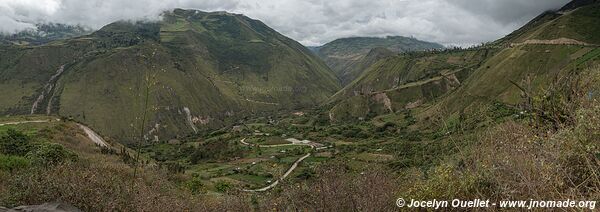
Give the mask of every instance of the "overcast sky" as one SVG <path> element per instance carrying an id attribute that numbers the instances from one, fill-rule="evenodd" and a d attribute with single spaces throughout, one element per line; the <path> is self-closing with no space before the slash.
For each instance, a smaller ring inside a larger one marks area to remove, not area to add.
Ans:
<path id="1" fill-rule="evenodd" d="M 162 11 L 174 8 L 191 8 L 206 11 L 225 11 L 244 14 L 252 18 L 260 20 L 283 34 L 301 42 L 306 45 L 320 45 L 338 38 L 356 36 L 374 36 L 379 37 L 391 35 L 413 36 L 422 40 L 438 42 L 447 45 L 466 45 L 495 40 L 511 32 L 542 12 L 559 8 L 570 0 L 0 0 L 0 32 L 11 33 L 35 27 L 31 23 L 52 22 L 83 25 L 97 29 L 107 24 L 118 20 L 127 19 L 133 20 L 148 19 L 156 20 Z"/>

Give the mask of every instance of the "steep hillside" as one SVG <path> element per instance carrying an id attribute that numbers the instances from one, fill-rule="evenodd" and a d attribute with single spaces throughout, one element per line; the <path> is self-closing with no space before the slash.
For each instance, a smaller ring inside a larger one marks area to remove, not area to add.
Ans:
<path id="1" fill-rule="evenodd" d="M 483 49 L 477 50 L 456 50 L 434 53 L 419 53 L 405 54 L 385 59 L 374 64 L 359 78 L 334 95 L 330 101 L 333 107 L 330 113 L 330 119 L 337 122 L 345 120 L 353 120 L 371 118 L 379 114 L 393 113 L 407 109 L 415 108 L 422 105 L 459 87 L 466 78 L 488 57 L 492 54 L 493 50 Z"/>
<path id="2" fill-rule="evenodd" d="M 556 12 L 547 12 L 542 19 L 530 23 L 518 31 L 501 40 L 505 43 L 499 52 L 489 59 L 467 79 L 464 85 L 432 107 L 424 115 L 466 112 L 471 111 L 480 105 L 492 102 L 499 102 L 511 105 L 517 105 L 525 101 L 530 94 L 542 92 L 550 83 L 564 78 L 575 77 L 582 70 L 598 63 L 600 59 L 600 29 L 596 23 L 600 20 L 600 4 L 596 3 L 584 4 L 574 4 L 581 1 L 574 1 L 568 5 L 578 5 L 582 7 L 564 7 L 570 10 L 563 9 Z"/>
<path id="3" fill-rule="evenodd" d="M 338 39 L 318 48 L 313 48 L 318 54 L 334 71 L 342 84 L 345 85 L 357 78 L 365 70 L 356 67 L 362 64 L 366 64 L 370 65 L 377 61 L 370 59 L 365 59 L 374 48 L 385 48 L 396 53 L 436 49 L 443 49 L 443 46 L 435 43 L 426 42 L 411 38 L 396 36 L 391 36 L 384 38 L 360 37 Z"/>
<path id="4" fill-rule="evenodd" d="M 334 96 L 330 102 L 330 119 L 334 121 L 371 117 L 383 114 L 394 113 L 400 110 L 416 110 L 420 119 L 428 119 L 434 116 L 446 117 L 453 114 L 462 114 L 472 112 L 484 105 L 497 102 L 515 107 L 523 101 L 524 92 L 531 93 L 539 92 L 541 88 L 560 78 L 575 75 L 578 71 L 597 63 L 600 55 L 597 24 L 600 20 L 600 4 L 594 3 L 571 9 L 545 13 L 520 29 L 504 38 L 485 46 L 465 51 L 448 51 L 413 57 L 403 56 L 394 57 L 375 64 L 363 75 Z"/>
<path id="5" fill-rule="evenodd" d="M 597 24 L 600 19 L 600 9 L 596 0 L 577 0 L 571 2 L 558 11 L 549 11 L 542 14 L 537 17 L 521 28 L 494 43 L 496 44 L 513 45 L 518 45 L 526 42 L 530 44 L 535 43 L 541 44 L 545 41 L 555 40 L 554 43 L 581 44 L 599 44 L 600 41 L 597 35 L 600 33 L 600 26 Z"/>
<path id="6" fill-rule="evenodd" d="M 0 110 L 2 114 L 56 114 L 72 118 L 90 125 L 103 134 L 128 140 L 133 132 L 132 126 L 139 126 L 145 110 L 147 115 L 146 127 L 149 132 L 146 137 L 164 139 L 192 134 L 207 128 L 219 127 L 233 119 L 253 113 L 291 109 L 315 105 L 325 100 L 339 89 L 335 77 L 326 65 L 300 44 L 278 33 L 259 21 L 240 15 L 219 12 L 209 13 L 192 10 L 176 10 L 164 15 L 164 20 L 158 23 L 137 23 L 119 22 L 111 24 L 90 35 L 34 47 L 22 46 L 11 46 L 0 48 L 0 76 L 2 89 L 10 91 L 0 94 Z"/>
<path id="7" fill-rule="evenodd" d="M 383 59 L 397 55 L 398 53 L 392 51 L 386 48 L 380 47 L 376 47 L 378 48 L 371 49 L 371 51 L 359 60 L 353 61 L 349 63 L 347 68 L 343 74 L 339 78 L 344 85 L 351 83 L 351 81 L 357 78 L 366 70 L 372 65 Z"/>

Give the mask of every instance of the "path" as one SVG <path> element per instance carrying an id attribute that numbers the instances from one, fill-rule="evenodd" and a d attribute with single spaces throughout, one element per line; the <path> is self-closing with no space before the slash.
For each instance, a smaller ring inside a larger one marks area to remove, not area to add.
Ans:
<path id="1" fill-rule="evenodd" d="M 304 156 L 298 159 L 287 171 L 284 175 L 274 182 L 267 186 L 259 189 L 255 189 L 251 190 L 245 189 L 242 191 L 249 192 L 263 192 L 271 189 L 278 185 L 280 181 L 282 181 L 286 178 L 296 169 L 300 162 L 311 156 L 311 153 L 309 153 Z"/>
<path id="2" fill-rule="evenodd" d="M 280 181 L 282 181 L 290 175 L 297 167 L 301 162 L 312 155 L 312 153 L 308 153 L 294 162 L 290 168 L 286 172 L 286 173 L 277 180 L 265 187 L 257 189 L 243 189 L 243 191 L 248 192 L 263 192 L 271 189 L 278 185 Z M 297 139 L 291 138 L 286 140 L 292 142 L 291 144 L 269 145 L 259 145 L 259 147 L 269 148 L 270 147 L 293 146 L 309 146 L 313 149 L 319 149 L 318 146 L 323 145 L 307 140 L 301 141 Z M 246 138 L 239 140 L 243 145 L 252 146 L 252 144 L 245 142 Z"/>
<path id="3" fill-rule="evenodd" d="M 547 40 L 531 39 L 526 41 L 522 43 L 512 43 L 511 45 L 512 47 L 526 45 L 569 45 L 590 46 L 597 46 L 597 45 L 584 42 L 573 39 L 567 38 L 557 38 L 559 39 Z"/>
<path id="4" fill-rule="evenodd" d="M 98 145 L 102 147 L 110 147 L 110 145 L 100 136 L 94 131 L 88 127 L 78 123 L 77 124 L 87 135 L 90 140 Z M 13 125 L 25 124 L 30 123 L 47 123 L 53 121 L 50 119 L 46 119 L 48 120 L 39 120 L 19 121 L 3 123 L 0 123 L 0 126 Z M 55 119 L 55 121 L 60 121 L 60 119 Z"/>
<path id="5" fill-rule="evenodd" d="M 239 142 L 246 146 L 257 146 L 263 148 L 286 147 L 284 146 L 308 146 L 314 149 L 323 149 L 323 145 L 322 144 L 306 140 L 301 140 L 303 141 L 293 138 L 289 138 L 285 140 L 292 143 L 287 144 L 283 144 L 265 145 L 256 145 L 245 142 L 246 138 L 243 139 Z"/>
<path id="6" fill-rule="evenodd" d="M 277 103 L 275 103 L 265 102 L 253 100 L 246 98 L 245 100 L 249 102 L 260 104 L 274 105 L 278 105 L 277 106 L 281 104 Z"/>
<path id="7" fill-rule="evenodd" d="M 22 121 L 14 122 L 0 123 L 0 126 L 13 125 L 25 124 L 30 123 L 46 123 L 52 121 L 50 120 L 33 120 L 31 121 Z"/>
<path id="8" fill-rule="evenodd" d="M 96 144 L 102 147 L 108 148 L 110 146 L 104 139 L 91 129 L 88 127 L 78 123 L 77 124 L 87 135 L 90 140 Z"/>

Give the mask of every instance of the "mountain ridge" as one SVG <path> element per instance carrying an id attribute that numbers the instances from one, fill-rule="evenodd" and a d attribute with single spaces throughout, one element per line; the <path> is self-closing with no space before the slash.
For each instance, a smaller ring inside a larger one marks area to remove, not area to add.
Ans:
<path id="1" fill-rule="evenodd" d="M 305 47 L 270 28 L 263 23 L 243 16 L 226 13 L 209 13 L 193 10 L 177 9 L 165 14 L 162 22 L 129 22 L 123 21 L 112 23 L 89 35 L 65 40 L 61 40 L 35 47 L 6 47 L 0 50 L 0 54 L 9 56 L 0 62 L 3 89 L 15 90 L 0 96 L 0 110 L 5 115 L 12 114 L 47 113 L 68 117 L 87 124 L 105 135 L 126 139 L 145 107 L 143 103 L 146 84 L 150 85 L 147 132 L 154 128 L 157 137 L 165 139 L 190 135 L 207 128 L 220 128 L 239 118 L 250 114 L 314 106 L 325 100 L 340 88 L 330 69 Z M 61 67 L 65 67 L 56 80 L 52 78 Z M 38 55 L 53 55 L 42 59 Z M 31 108 L 34 102 L 41 106 Z"/>
<path id="2" fill-rule="evenodd" d="M 332 121 L 365 119 L 370 117 L 402 111 L 418 111 L 418 118 L 429 119 L 433 117 L 446 117 L 471 112 L 480 106 L 495 102 L 515 106 L 521 101 L 520 92 L 513 83 L 527 83 L 532 89 L 542 87 L 552 81 L 553 76 L 566 76 L 574 70 L 580 70 L 597 62 L 600 29 L 597 24 L 600 20 L 600 4 L 590 1 L 590 4 L 574 4 L 568 12 L 545 12 L 511 34 L 494 42 L 468 50 L 451 50 L 436 52 L 429 54 L 407 54 L 389 58 L 373 65 L 362 75 L 331 98 L 328 105 Z M 471 61 L 467 65 L 460 61 Z"/>
<path id="3" fill-rule="evenodd" d="M 411 37 L 395 36 L 388 36 L 383 38 L 377 37 L 358 37 L 340 38 L 319 47 L 312 47 L 312 50 L 316 52 L 336 74 L 342 85 L 346 85 L 358 77 L 364 70 L 355 68 L 358 66 L 364 66 L 365 62 L 370 62 L 365 65 L 371 65 L 377 61 L 364 60 L 371 50 L 377 48 L 386 48 L 392 52 L 399 53 L 414 51 L 420 51 L 438 49 L 444 49 L 442 45 L 435 43 L 423 41 Z"/>

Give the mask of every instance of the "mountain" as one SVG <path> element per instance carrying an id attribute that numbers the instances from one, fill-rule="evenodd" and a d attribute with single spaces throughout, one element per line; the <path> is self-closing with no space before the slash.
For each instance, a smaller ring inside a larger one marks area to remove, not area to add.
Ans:
<path id="1" fill-rule="evenodd" d="M 280 34 L 259 21 L 237 14 L 178 9 L 165 14 L 161 22 L 118 22 L 110 24 L 89 35 L 70 39 L 54 41 L 41 46 L 23 46 L 13 45 L 0 48 L 0 88 L 4 91 L 0 96 L 0 113 L 4 115 L 19 114 L 55 114 L 85 123 L 107 136 L 123 140 L 130 140 L 134 126 L 139 126 L 145 110 L 147 112 L 146 137 L 164 139 L 189 135 L 211 128 L 218 128 L 246 115 L 272 111 L 289 110 L 317 105 L 340 89 L 333 73 L 320 59 L 299 43 Z"/>
<path id="2" fill-rule="evenodd" d="M 393 113 L 420 106 L 429 100 L 433 100 L 459 87 L 464 80 L 487 59 L 493 50 L 483 50 L 472 49 L 468 50 L 446 50 L 442 52 L 427 52 L 402 54 L 381 60 L 368 67 L 362 75 L 333 96 L 328 104 L 331 108 L 329 116 L 332 121 L 339 122 L 362 120 L 375 117 L 382 114 Z"/>
<path id="3" fill-rule="evenodd" d="M 573 0 L 571 1 L 560 9 L 560 11 L 567 11 L 571 10 L 584 6 L 600 2 L 597 0 Z"/>
<path id="4" fill-rule="evenodd" d="M 414 38 L 403 37 L 399 36 L 390 36 L 385 38 L 365 37 L 356 37 L 339 39 L 326 44 L 320 47 L 313 47 L 312 49 L 318 53 L 318 54 L 336 74 L 342 84 L 345 85 L 349 83 L 359 76 L 365 70 L 357 70 L 356 67 L 359 64 L 366 64 L 373 63 L 372 58 L 362 61 L 372 49 L 379 48 L 386 48 L 392 52 L 399 53 L 413 51 L 418 51 L 436 49 L 444 49 L 442 45 L 434 43 L 421 41 Z"/>
<path id="5" fill-rule="evenodd" d="M 367 70 L 370 66 L 383 59 L 397 55 L 398 53 L 392 51 L 386 48 L 381 47 L 377 47 L 372 49 L 363 57 L 359 60 L 350 62 L 348 67 L 345 72 L 343 76 L 339 76 L 343 84 L 348 84 L 353 80 L 357 78 Z"/>
<path id="6" fill-rule="evenodd" d="M 39 45 L 51 42 L 52 41 L 77 37 L 85 35 L 92 33 L 92 31 L 80 26 L 76 26 L 54 23 L 48 24 L 38 24 L 35 29 L 27 30 L 13 34 L 8 35 L 0 34 L 0 44 L 32 45 Z"/>
<path id="7" fill-rule="evenodd" d="M 591 1 L 574 1 L 561 10 L 547 12 L 539 16 L 518 30 L 499 40 L 480 47 L 463 50 L 447 50 L 435 52 L 403 54 L 380 61 L 371 66 L 365 73 L 331 98 L 328 105 L 330 109 L 329 117 L 333 121 L 356 120 L 404 111 L 416 111 L 418 118 L 427 119 L 434 117 L 452 117 L 456 115 L 474 113 L 487 105 L 497 103 L 516 108 L 523 100 L 523 87 L 530 93 L 541 92 L 541 88 L 546 87 L 552 82 L 558 79 L 575 75 L 578 71 L 600 63 L 600 25 L 596 24 L 600 22 L 600 3 Z"/>

